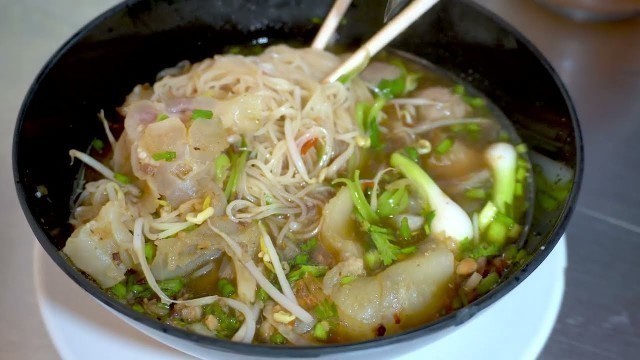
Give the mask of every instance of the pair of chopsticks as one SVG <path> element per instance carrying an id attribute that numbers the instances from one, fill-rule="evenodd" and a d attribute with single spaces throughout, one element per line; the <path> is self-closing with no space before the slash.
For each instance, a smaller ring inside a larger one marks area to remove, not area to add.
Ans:
<path id="1" fill-rule="evenodd" d="M 390 21 L 346 60 L 330 73 L 323 81 L 325 83 L 333 82 L 339 79 L 342 75 L 346 74 L 355 69 L 370 58 L 376 54 L 433 6 L 439 0 L 413 0 L 409 5 Z M 334 4 L 312 44 L 312 48 L 320 49 L 324 49 L 336 29 L 349 6 L 352 0 L 336 0 Z"/>

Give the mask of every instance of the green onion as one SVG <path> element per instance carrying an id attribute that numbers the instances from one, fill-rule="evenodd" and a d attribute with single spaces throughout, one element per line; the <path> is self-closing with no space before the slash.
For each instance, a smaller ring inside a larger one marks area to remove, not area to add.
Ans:
<path id="1" fill-rule="evenodd" d="M 379 127 L 378 123 L 375 120 L 370 123 L 369 127 L 370 147 L 375 150 L 379 150 L 382 146 L 382 142 L 380 134 Z"/>
<path id="2" fill-rule="evenodd" d="M 322 321 L 317 323 L 316 323 L 313 329 L 313 335 L 316 339 L 321 341 L 325 341 L 328 339 L 330 327 L 328 323 L 326 321 Z"/>
<path id="3" fill-rule="evenodd" d="M 527 145 L 525 143 L 521 143 L 515 147 L 517 153 L 522 154 L 526 153 L 527 151 Z"/>
<path id="4" fill-rule="evenodd" d="M 377 250 L 384 265 L 386 266 L 390 265 L 393 261 L 397 260 L 397 256 L 401 253 L 399 247 L 391 243 L 393 239 L 393 234 L 390 230 L 374 225 L 370 225 L 368 230 L 372 240 Z"/>
<path id="5" fill-rule="evenodd" d="M 218 280 L 217 287 L 223 297 L 230 297 L 235 294 L 236 294 L 236 290 L 234 286 L 228 279 L 222 278 Z"/>
<path id="6" fill-rule="evenodd" d="M 330 324 L 334 324 L 338 322 L 338 313 L 336 305 L 331 301 L 326 299 L 319 302 L 317 306 L 314 309 L 314 313 L 319 321 L 326 321 Z"/>
<path id="7" fill-rule="evenodd" d="M 465 90 L 463 86 L 463 85 L 458 84 L 453 87 L 453 92 L 458 95 L 463 95 L 465 94 Z"/>
<path id="8" fill-rule="evenodd" d="M 177 295 L 181 291 L 185 284 L 184 280 L 180 278 L 171 279 L 158 282 L 158 285 L 163 292 L 169 297 Z"/>
<path id="9" fill-rule="evenodd" d="M 552 211 L 557 209 L 560 205 L 560 204 L 557 200 L 550 196 L 545 193 L 540 192 L 542 193 L 536 195 L 536 203 L 546 211 Z"/>
<path id="10" fill-rule="evenodd" d="M 270 338 L 269 339 L 271 344 L 281 345 L 286 343 L 287 341 L 285 337 L 280 333 L 276 331 L 270 336 Z"/>
<path id="11" fill-rule="evenodd" d="M 204 119 L 212 119 L 213 115 L 213 113 L 211 110 L 195 109 L 192 112 L 191 120 Z"/>
<path id="12" fill-rule="evenodd" d="M 510 246 L 506 247 L 503 253 L 503 256 L 505 260 L 511 260 L 515 259 L 516 256 L 518 251 L 517 247 L 514 245 L 508 245 Z"/>
<path id="13" fill-rule="evenodd" d="M 484 199 L 487 197 L 487 193 L 484 189 L 480 188 L 472 188 L 465 191 L 465 196 L 472 199 Z"/>
<path id="14" fill-rule="evenodd" d="M 435 217 L 435 210 L 430 210 L 425 216 L 425 223 L 424 228 L 423 226 L 426 235 L 429 236 L 431 233 L 431 224 L 433 220 Z"/>
<path id="15" fill-rule="evenodd" d="M 125 284 L 121 282 L 120 282 L 110 288 L 110 290 L 116 297 L 120 299 L 124 299 L 126 297 L 127 293 L 127 288 Z"/>
<path id="16" fill-rule="evenodd" d="M 174 151 L 165 151 L 163 152 L 156 153 L 152 155 L 153 160 L 158 161 L 164 160 L 165 161 L 170 162 L 176 159 L 176 152 Z"/>
<path id="17" fill-rule="evenodd" d="M 190 232 L 196 230 L 198 227 L 198 225 L 194 224 L 192 224 L 190 225 L 186 228 L 181 231 L 185 232 Z"/>
<path id="18" fill-rule="evenodd" d="M 404 75 L 394 79 L 382 79 L 378 84 L 376 88 L 379 95 L 389 99 L 400 96 L 404 93 L 405 89 L 405 79 Z"/>
<path id="19" fill-rule="evenodd" d="M 479 224 L 479 228 L 481 232 L 485 230 L 494 219 L 498 212 L 498 208 L 490 201 L 488 201 L 479 214 L 478 222 Z"/>
<path id="20" fill-rule="evenodd" d="M 292 283 L 301 279 L 307 274 L 309 274 L 315 277 L 319 277 L 325 275 L 328 270 L 328 266 L 318 265 L 300 265 L 296 270 L 292 271 L 287 275 L 287 279 Z"/>
<path id="21" fill-rule="evenodd" d="M 466 96 L 463 98 L 465 102 L 473 107 L 482 107 L 486 105 L 486 103 L 484 99 L 480 97 L 470 97 Z"/>
<path id="22" fill-rule="evenodd" d="M 452 147 L 454 143 L 453 139 L 449 138 L 445 138 L 444 140 L 439 143 L 435 150 L 438 154 L 442 155 L 447 153 Z"/>
<path id="23" fill-rule="evenodd" d="M 316 24 L 318 25 L 323 23 L 323 20 L 319 17 L 313 17 L 310 19 L 311 23 Z"/>
<path id="24" fill-rule="evenodd" d="M 503 223 L 499 221 L 493 221 L 488 227 L 486 236 L 488 241 L 496 245 L 501 246 L 505 243 L 507 236 L 508 227 Z"/>
<path id="25" fill-rule="evenodd" d="M 466 125 L 466 130 L 470 132 L 477 132 L 481 130 L 481 128 L 479 124 L 475 123 L 470 123 Z"/>
<path id="26" fill-rule="evenodd" d="M 378 115 L 386 103 L 386 99 L 382 97 L 378 97 L 372 106 L 370 107 L 368 115 L 368 122 L 369 132 L 371 143 L 371 148 L 375 150 L 376 149 L 380 149 L 382 146 L 382 142 L 379 129 L 378 122 L 377 124 Z"/>
<path id="27" fill-rule="evenodd" d="M 308 264 L 310 259 L 310 255 L 306 253 L 301 253 L 297 255 L 296 255 L 294 259 L 293 260 L 293 265 L 304 265 Z"/>
<path id="28" fill-rule="evenodd" d="M 499 277 L 496 272 L 492 272 L 480 281 L 476 288 L 477 293 L 481 295 L 482 295 L 488 292 L 499 283 Z"/>
<path id="29" fill-rule="evenodd" d="M 529 255 L 527 251 L 525 249 L 521 249 L 517 254 L 515 259 L 517 262 L 521 262 L 521 261 L 526 259 Z"/>
<path id="30" fill-rule="evenodd" d="M 376 213 L 372 209 L 365 196 L 362 189 L 359 178 L 359 170 L 356 170 L 354 174 L 354 180 L 342 178 L 337 179 L 333 181 L 333 185 L 334 184 L 342 182 L 346 184 L 350 191 L 353 202 L 358 212 L 364 220 L 370 223 L 376 223 L 379 219 Z"/>
<path id="31" fill-rule="evenodd" d="M 476 244 L 472 239 L 466 239 L 459 244 L 458 249 L 458 253 L 462 258 L 467 257 L 475 259 L 482 257 L 488 257 L 498 255 L 502 252 L 502 246 L 494 244 L 488 244 L 483 242 Z"/>
<path id="32" fill-rule="evenodd" d="M 419 160 L 419 154 L 416 148 L 412 147 L 406 147 L 404 150 L 405 155 L 412 160 L 417 163 Z"/>
<path id="33" fill-rule="evenodd" d="M 382 262 L 379 252 L 376 250 L 369 250 L 364 254 L 364 258 L 365 266 L 370 270 L 374 270 L 380 267 Z"/>
<path id="34" fill-rule="evenodd" d="M 367 58 L 363 60 L 360 64 L 351 71 L 339 77 L 337 81 L 343 84 L 347 84 L 349 82 L 355 77 L 362 71 L 365 69 L 368 64 L 369 60 L 368 56 Z"/>
<path id="35" fill-rule="evenodd" d="M 340 280 L 341 285 L 345 285 L 350 283 L 356 279 L 358 277 L 354 276 L 344 276 L 346 277 L 342 277 Z"/>
<path id="36" fill-rule="evenodd" d="M 145 256 L 147 263 L 151 263 L 153 260 L 155 256 L 156 251 L 156 247 L 154 243 L 152 242 L 146 242 L 144 248 Z"/>
<path id="37" fill-rule="evenodd" d="M 228 339 L 232 337 L 237 331 L 240 327 L 241 323 L 237 317 L 224 310 L 219 303 L 215 302 L 206 306 L 204 313 L 207 315 L 211 315 L 215 316 L 218 321 L 219 325 L 216 331 L 217 337 Z"/>
<path id="38" fill-rule="evenodd" d="M 415 246 L 412 246 L 408 247 L 400 249 L 400 252 L 403 254 L 409 254 L 414 253 L 417 249 L 417 247 Z"/>
<path id="39" fill-rule="evenodd" d="M 127 176 L 123 174 L 119 173 L 114 173 L 114 179 L 119 182 L 126 185 L 131 183 L 131 179 Z"/>
<path id="40" fill-rule="evenodd" d="M 504 130 L 502 130 L 499 132 L 498 139 L 501 141 L 508 141 L 510 138 L 509 134 Z"/>
<path id="41" fill-rule="evenodd" d="M 93 148 L 97 150 L 98 152 L 102 152 L 102 151 L 104 147 L 104 142 L 101 140 L 96 138 L 96 139 L 93 140 L 91 144 L 92 144 Z"/>
<path id="42" fill-rule="evenodd" d="M 378 202 L 378 206 L 377 213 L 382 217 L 386 217 L 396 215 L 403 211 L 408 206 L 409 200 L 408 192 L 404 186 L 400 188 L 395 190 L 387 190 L 379 197 Z"/>
<path id="43" fill-rule="evenodd" d="M 526 178 L 527 174 L 527 170 L 525 168 L 519 167 L 518 166 L 516 173 L 516 178 L 518 181 L 522 181 Z"/>
<path id="44" fill-rule="evenodd" d="M 169 118 L 169 115 L 165 114 L 166 113 L 162 113 L 157 115 L 156 120 L 158 122 L 165 120 Z"/>
<path id="45" fill-rule="evenodd" d="M 236 154 L 232 155 L 232 166 L 231 171 L 227 185 L 225 189 L 225 194 L 229 202 L 234 194 L 235 194 L 238 181 L 244 170 L 247 159 L 249 152 L 247 151 L 242 151 L 240 155 Z"/>
<path id="46" fill-rule="evenodd" d="M 221 183 L 225 179 L 229 169 L 231 165 L 231 161 L 227 155 L 223 153 L 216 158 L 215 163 L 215 172 L 216 182 Z"/>
<path id="47" fill-rule="evenodd" d="M 401 237 L 406 241 L 410 239 L 411 237 L 411 230 L 408 223 L 408 219 L 407 217 L 403 217 L 401 221 L 400 232 Z"/>
<path id="48" fill-rule="evenodd" d="M 269 298 L 269 296 L 267 292 L 261 287 L 257 289 L 256 296 L 256 297 L 259 301 L 266 302 Z"/>
<path id="49" fill-rule="evenodd" d="M 132 309 L 137 312 L 142 313 L 145 311 L 143 306 L 141 304 L 137 303 L 136 303 L 132 305 Z"/>
<path id="50" fill-rule="evenodd" d="M 317 246 L 318 239 L 314 237 L 309 240 L 301 245 L 300 246 L 301 250 L 305 252 L 308 252 L 315 248 L 316 244 Z"/>
<path id="51" fill-rule="evenodd" d="M 134 298 L 146 298 L 152 295 L 153 292 L 151 288 L 146 283 L 144 284 L 133 284 L 129 287 L 128 291 L 130 295 Z"/>
<path id="52" fill-rule="evenodd" d="M 240 54 L 242 50 L 241 47 L 237 46 L 233 46 L 229 48 L 227 52 L 231 54 Z"/>

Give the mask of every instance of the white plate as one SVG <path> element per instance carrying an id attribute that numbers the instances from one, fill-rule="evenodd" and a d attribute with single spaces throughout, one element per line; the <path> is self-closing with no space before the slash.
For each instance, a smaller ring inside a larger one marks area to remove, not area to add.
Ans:
<path id="1" fill-rule="evenodd" d="M 418 350 L 400 357 L 404 359 L 439 359 L 490 358 L 494 360 L 533 359 L 540 353 L 552 329 L 558 314 L 564 290 L 564 273 L 566 265 L 566 241 L 563 237 L 549 256 L 538 269 L 508 295 L 468 321 L 455 331 L 441 339 Z M 66 276 L 44 252 L 40 245 L 35 244 L 34 271 L 36 290 L 40 310 L 48 331 L 61 357 L 67 360 L 151 359 L 156 360 L 188 359 L 193 357 L 155 340 L 130 326 L 107 310 Z M 229 358 L 228 354 L 207 351 L 206 356 L 210 358 Z M 185 346 L 182 350 L 198 356 Z"/>

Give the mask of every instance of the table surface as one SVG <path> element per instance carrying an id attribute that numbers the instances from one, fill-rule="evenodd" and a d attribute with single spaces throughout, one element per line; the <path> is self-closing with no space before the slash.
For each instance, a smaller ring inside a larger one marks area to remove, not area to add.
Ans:
<path id="1" fill-rule="evenodd" d="M 640 282 L 637 278 L 640 267 L 640 193 L 639 186 L 640 152 L 637 148 L 640 129 L 640 19 L 611 23 L 577 23 L 547 11 L 531 0 L 476 0 L 506 19 L 533 41 L 549 59 L 565 82 L 576 105 L 583 129 L 586 155 L 585 177 L 577 209 L 568 228 L 569 263 L 566 275 L 566 291 L 558 322 L 540 358 L 547 359 L 635 359 L 640 343 Z M 12 181 L 11 158 L 11 140 L 16 116 L 23 97 L 36 74 L 53 51 L 82 25 L 117 1 L 113 0 L 0 0 L 0 118 L 0 174 L 1 234 L 4 247 L 0 254 L 4 274 L 0 278 L 0 359 L 54 359 L 58 356 L 43 326 L 35 301 L 32 264 L 34 238 L 20 210 Z"/>

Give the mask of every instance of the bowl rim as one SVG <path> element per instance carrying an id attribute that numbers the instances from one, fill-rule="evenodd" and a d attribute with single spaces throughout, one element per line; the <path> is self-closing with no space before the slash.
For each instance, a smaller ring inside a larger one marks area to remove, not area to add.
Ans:
<path id="1" fill-rule="evenodd" d="M 559 216 L 559 220 L 551 231 L 545 247 L 536 253 L 530 262 L 517 272 L 481 298 L 455 312 L 449 314 L 429 323 L 392 335 L 358 342 L 317 346 L 287 346 L 263 344 L 248 344 L 201 335 L 164 323 L 139 313 L 108 295 L 105 291 L 86 277 L 63 257 L 49 239 L 43 227 L 30 210 L 27 200 L 27 191 L 20 180 L 22 173 L 20 169 L 18 145 L 27 110 L 40 84 L 49 71 L 67 51 L 73 45 L 98 24 L 139 0 L 121 2 L 106 10 L 86 24 L 63 43 L 47 61 L 31 84 L 19 111 L 13 135 L 12 156 L 13 177 L 21 208 L 35 236 L 48 255 L 67 276 L 102 304 L 136 322 L 152 329 L 208 348 L 235 354 L 256 355 L 271 357 L 316 357 L 345 352 L 375 349 L 392 345 L 410 342 L 452 326 L 460 325 L 504 296 L 530 275 L 546 258 L 561 238 L 576 207 L 578 194 L 582 183 L 584 168 L 584 154 L 582 133 L 575 107 L 564 84 L 550 63 L 530 40 L 508 22 L 490 10 L 470 0 L 457 0 L 488 17 L 519 40 L 537 59 L 552 78 L 559 90 L 569 111 L 576 147 L 576 161 L 572 189 L 566 201 L 566 205 Z"/>

